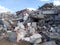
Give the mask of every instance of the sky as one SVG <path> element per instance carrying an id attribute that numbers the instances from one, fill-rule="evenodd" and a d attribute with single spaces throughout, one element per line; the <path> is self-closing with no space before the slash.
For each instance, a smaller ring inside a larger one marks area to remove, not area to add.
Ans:
<path id="1" fill-rule="evenodd" d="M 25 8 L 35 8 L 36 9 L 40 6 L 41 6 L 46 3 L 50 3 L 53 2 L 55 6 L 56 5 L 60 5 L 60 0 L 0 0 L 0 12 L 6 11 L 8 10 L 11 11 L 15 12 L 21 10 Z M 3 11 L 1 11 L 1 10 L 2 10 Z"/>

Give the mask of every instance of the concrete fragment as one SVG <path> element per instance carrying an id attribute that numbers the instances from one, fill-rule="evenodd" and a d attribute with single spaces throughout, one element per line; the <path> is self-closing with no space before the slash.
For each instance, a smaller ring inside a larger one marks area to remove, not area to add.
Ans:
<path id="1" fill-rule="evenodd" d="M 16 34 L 13 32 L 9 32 L 8 37 L 11 42 L 16 42 Z"/>
<path id="2" fill-rule="evenodd" d="M 56 41 L 48 41 L 50 42 L 45 42 L 40 45 L 58 45 L 54 42 Z"/>

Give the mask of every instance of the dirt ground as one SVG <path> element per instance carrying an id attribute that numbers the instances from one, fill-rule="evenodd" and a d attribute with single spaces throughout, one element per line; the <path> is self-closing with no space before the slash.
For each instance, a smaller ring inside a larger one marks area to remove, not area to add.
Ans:
<path id="1" fill-rule="evenodd" d="M 30 45 L 30 43 L 23 41 L 18 42 L 20 43 L 15 43 L 8 41 L 10 40 L 5 39 L 1 39 L 0 41 L 0 45 Z"/>

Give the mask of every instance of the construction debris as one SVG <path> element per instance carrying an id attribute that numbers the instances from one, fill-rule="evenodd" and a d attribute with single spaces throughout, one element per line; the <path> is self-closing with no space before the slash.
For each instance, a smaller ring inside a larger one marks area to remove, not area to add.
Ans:
<path id="1" fill-rule="evenodd" d="M 18 43 L 22 43 L 20 45 L 24 44 L 23 45 L 26 43 L 29 45 L 33 45 L 31 44 L 36 45 L 40 45 L 38 44 L 43 45 L 60 45 L 60 12 L 59 14 L 60 10 L 57 6 L 55 6 L 51 3 L 46 3 L 46 4 L 41 7 L 40 7 L 36 10 L 32 10 L 26 9 L 19 11 L 16 12 L 16 14 L 12 14 L 7 12 L 8 13 L 1 13 L 0 16 L 0 37 L 3 37 L 1 38 L 0 38 L 1 40 L 7 38 L 6 40 L 11 42 Z"/>

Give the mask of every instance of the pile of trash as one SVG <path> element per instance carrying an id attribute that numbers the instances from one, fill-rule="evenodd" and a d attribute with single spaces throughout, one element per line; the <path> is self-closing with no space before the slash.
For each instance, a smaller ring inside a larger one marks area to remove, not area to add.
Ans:
<path id="1" fill-rule="evenodd" d="M 9 41 L 17 43 L 15 42 L 19 43 L 24 41 L 27 43 L 27 42 L 31 45 L 60 45 L 60 25 L 54 23 L 54 24 L 50 22 L 51 23 L 48 23 L 50 19 L 47 19 L 46 17 L 47 13 L 46 15 L 41 14 L 41 10 L 39 11 L 40 10 L 36 11 L 38 10 L 32 11 L 34 10 L 30 11 L 27 9 L 26 9 L 16 12 L 18 14 L 14 15 L 9 13 L 7 13 L 11 15 L 6 16 L 2 16 L 2 18 L 0 20 L 0 40 L 7 38 Z M 43 5 L 43 7 L 44 7 L 44 6 Z M 51 7 L 50 6 L 50 8 L 51 8 Z M 4 15 L 5 15 L 5 14 L 4 13 Z M 7 14 L 6 13 L 6 15 L 7 15 Z M 50 13 L 50 15 L 51 15 L 51 14 Z M 11 18 L 11 16 L 12 16 L 12 17 Z M 54 22 L 54 21 L 53 20 L 53 22 Z M 23 44 L 24 43 L 22 43 L 22 44 Z"/>

